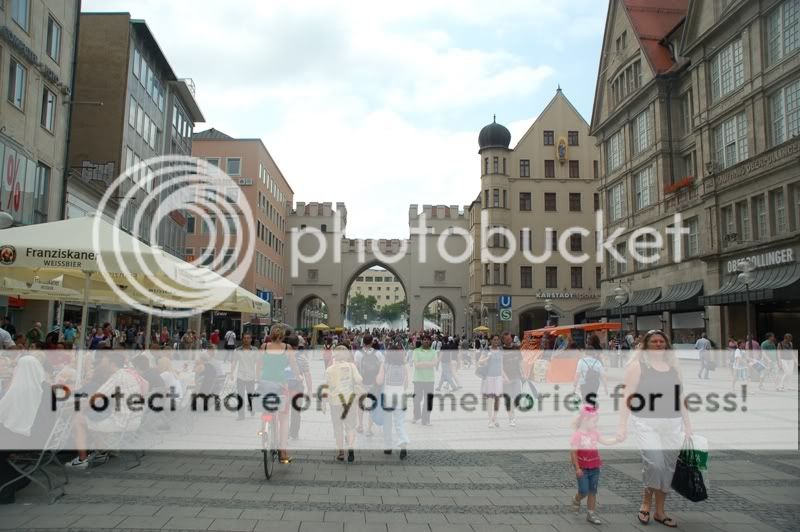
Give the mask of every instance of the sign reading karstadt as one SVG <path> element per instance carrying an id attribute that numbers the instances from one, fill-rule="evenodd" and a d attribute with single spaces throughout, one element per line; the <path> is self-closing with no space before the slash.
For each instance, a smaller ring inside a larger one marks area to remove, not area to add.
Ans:
<path id="1" fill-rule="evenodd" d="M 94 252 L 86 251 L 80 251 L 65 249 L 48 249 L 26 248 L 26 257 L 53 259 L 86 260 L 92 261 L 96 259 L 96 255 Z"/>

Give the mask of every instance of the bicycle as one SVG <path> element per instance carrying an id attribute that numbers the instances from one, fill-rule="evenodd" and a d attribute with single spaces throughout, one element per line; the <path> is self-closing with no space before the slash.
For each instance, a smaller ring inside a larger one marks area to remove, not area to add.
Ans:
<path id="1" fill-rule="evenodd" d="M 275 462 L 278 458 L 278 430 L 276 418 L 277 414 L 273 413 L 263 413 L 261 417 L 263 428 L 259 433 L 262 439 L 262 451 L 265 475 L 267 480 L 271 479 L 274 471 Z"/>

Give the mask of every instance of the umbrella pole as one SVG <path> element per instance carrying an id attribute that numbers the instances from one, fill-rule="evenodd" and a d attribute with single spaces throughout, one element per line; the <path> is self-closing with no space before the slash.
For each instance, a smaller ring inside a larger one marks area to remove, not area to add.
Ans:
<path id="1" fill-rule="evenodd" d="M 87 331 L 89 295 L 91 279 L 91 272 L 84 272 L 84 279 L 83 302 L 81 320 L 80 341 L 84 344 L 79 346 L 77 355 L 78 357 L 76 371 L 76 389 L 82 384 L 83 374 L 84 356 L 87 346 L 86 342 L 87 338 L 86 335 Z"/>
<path id="2" fill-rule="evenodd" d="M 152 312 L 148 312 L 147 315 L 145 331 L 144 338 L 144 349 L 146 350 L 150 348 L 150 346 L 152 335 L 151 328 L 152 330 Z"/>

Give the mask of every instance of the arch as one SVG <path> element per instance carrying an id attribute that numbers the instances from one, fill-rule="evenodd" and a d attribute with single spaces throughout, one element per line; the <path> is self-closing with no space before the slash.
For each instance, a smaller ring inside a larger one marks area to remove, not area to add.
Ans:
<path id="1" fill-rule="evenodd" d="M 320 300 L 325 307 L 330 312 L 330 307 L 325 299 L 316 294 L 313 293 L 306 296 L 301 300 L 297 306 L 296 313 L 296 319 L 295 326 L 299 328 L 303 328 L 302 318 L 303 312 L 307 304 L 315 300 Z"/>
<path id="2" fill-rule="evenodd" d="M 428 306 L 437 301 L 441 301 L 450 308 L 451 313 L 452 311 L 453 322 L 451 326 L 453 330 L 447 331 L 441 331 L 450 334 L 457 334 L 456 327 L 456 322 L 457 316 L 456 309 L 457 307 L 445 296 L 441 295 L 437 295 L 427 300 L 429 301 L 422 306 L 423 318 L 423 325 L 424 323 L 424 313 Z"/>
<path id="3" fill-rule="evenodd" d="M 358 277 L 371 269 L 376 267 L 383 269 L 393 276 L 395 280 L 399 283 L 403 291 L 404 299 L 406 302 L 406 326 L 409 326 L 410 320 L 410 311 L 408 310 L 410 306 L 409 298 L 411 293 L 405 281 L 395 268 L 377 259 L 369 259 L 362 263 L 357 263 L 345 283 L 342 284 L 341 314 L 344 322 L 347 315 L 347 310 L 348 298 L 353 285 Z"/>

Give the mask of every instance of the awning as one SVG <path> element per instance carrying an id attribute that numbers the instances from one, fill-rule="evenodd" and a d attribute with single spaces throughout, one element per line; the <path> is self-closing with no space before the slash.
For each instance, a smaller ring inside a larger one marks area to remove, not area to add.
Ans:
<path id="1" fill-rule="evenodd" d="M 614 295 L 606 296 L 605 303 L 601 307 L 586 312 L 586 318 L 590 319 L 594 319 L 598 318 L 607 317 L 611 314 L 617 312 L 620 306 L 616 301 Z"/>
<path id="2" fill-rule="evenodd" d="M 643 312 L 653 312 L 672 311 L 702 307 L 696 298 L 703 292 L 703 281 L 698 280 L 668 286 L 664 295 L 662 298 L 653 303 L 645 305 L 642 309 Z"/>
<path id="3" fill-rule="evenodd" d="M 800 299 L 800 264 L 794 263 L 773 268 L 760 269 L 753 271 L 753 282 L 747 287 L 739 281 L 738 275 L 733 275 L 726 284 L 713 294 L 699 298 L 702 305 L 722 305 L 740 303 L 745 303 L 748 298 L 752 302 L 779 299 Z"/>
<path id="4" fill-rule="evenodd" d="M 641 307 L 654 302 L 661 296 L 661 290 L 660 286 L 655 288 L 652 288 L 634 291 L 631 297 L 625 306 L 616 311 L 624 315 L 637 314 L 642 311 Z"/>

